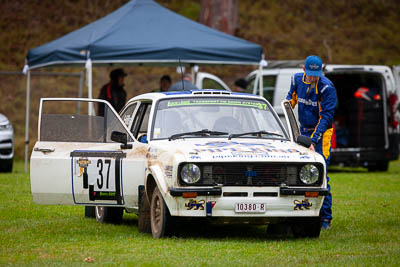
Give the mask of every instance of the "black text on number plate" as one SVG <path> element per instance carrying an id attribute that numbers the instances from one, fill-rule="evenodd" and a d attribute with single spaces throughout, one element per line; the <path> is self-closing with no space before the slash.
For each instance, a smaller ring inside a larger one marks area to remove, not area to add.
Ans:
<path id="1" fill-rule="evenodd" d="M 265 213 L 266 211 L 266 204 L 264 203 L 236 203 L 235 206 L 235 212 L 240 213 Z"/>

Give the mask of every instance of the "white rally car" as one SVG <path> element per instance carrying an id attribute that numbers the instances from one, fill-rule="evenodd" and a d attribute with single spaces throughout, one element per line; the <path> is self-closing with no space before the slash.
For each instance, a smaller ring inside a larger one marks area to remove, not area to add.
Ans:
<path id="1" fill-rule="evenodd" d="M 226 223 L 284 224 L 291 225 L 294 236 L 309 237 L 318 237 L 320 233 L 319 213 L 324 197 L 327 193 L 326 171 L 323 157 L 307 148 L 312 143 L 308 137 L 299 136 L 298 128 L 290 106 L 287 102 L 281 103 L 287 115 L 288 133 L 272 107 L 263 97 L 217 90 L 197 90 L 191 91 L 143 94 L 131 99 L 121 112 L 119 116 L 109 104 L 101 100 L 58 98 L 41 99 L 39 114 L 39 137 L 31 156 L 31 188 L 34 201 L 39 204 L 55 204 L 78 205 L 94 207 L 97 220 L 103 222 L 117 222 L 121 220 L 124 211 L 137 213 L 139 217 L 139 232 L 152 232 L 153 237 L 158 238 L 170 234 L 176 222 L 189 217 L 207 217 L 211 221 Z M 75 110 L 78 103 L 83 111 L 90 106 L 106 105 L 104 116 L 77 114 Z"/>

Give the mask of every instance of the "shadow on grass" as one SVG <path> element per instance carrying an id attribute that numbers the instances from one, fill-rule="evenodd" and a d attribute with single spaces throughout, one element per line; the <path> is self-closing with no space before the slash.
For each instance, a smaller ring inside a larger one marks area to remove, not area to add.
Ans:
<path id="1" fill-rule="evenodd" d="M 329 177 L 329 173 L 368 173 L 368 170 L 363 168 L 359 168 L 343 167 L 332 167 L 328 168 L 328 175 Z"/>
<path id="2" fill-rule="evenodd" d="M 206 219 L 198 218 L 197 219 L 181 220 L 175 222 L 172 228 L 171 234 L 167 236 L 167 238 L 186 239 L 196 239 L 219 240 L 225 239 L 248 240 L 272 241 L 293 240 L 297 240 L 293 236 L 291 229 L 287 225 L 283 225 L 277 233 L 274 229 L 274 232 L 268 231 L 268 225 L 237 224 L 215 224 Z M 114 225 L 119 226 L 138 227 L 138 219 L 136 215 L 125 213 L 122 221 Z M 143 233 L 151 238 L 151 233 Z"/>
<path id="3" fill-rule="evenodd" d="M 281 240 L 294 240 L 291 230 L 285 229 L 278 233 L 271 233 L 267 231 L 267 225 L 236 224 L 215 224 L 211 223 L 205 219 L 194 219 L 196 220 L 182 221 L 175 225 L 172 230 L 173 234 L 168 237 L 172 238 L 185 239 L 196 239 L 219 240 L 225 239 L 248 240 L 257 240 L 264 241 L 268 240 L 272 241 Z"/>
<path id="4" fill-rule="evenodd" d="M 136 215 L 128 214 L 128 216 L 125 212 L 122 222 L 119 224 L 121 225 L 137 227 L 138 225 L 138 219 Z"/>

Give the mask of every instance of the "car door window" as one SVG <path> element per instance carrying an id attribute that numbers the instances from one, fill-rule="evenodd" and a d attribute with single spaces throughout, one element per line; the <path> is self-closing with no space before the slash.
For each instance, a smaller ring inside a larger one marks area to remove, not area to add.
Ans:
<path id="1" fill-rule="evenodd" d="M 66 142 L 85 142 L 108 143 L 112 143 L 111 136 L 112 132 L 116 131 L 127 134 L 128 142 L 133 141 L 117 114 L 107 105 L 105 105 L 104 116 L 100 116 L 83 114 L 79 114 L 75 109 L 76 106 L 71 104 L 73 100 L 58 100 L 56 101 L 43 101 L 42 106 L 40 122 L 40 140 L 43 141 Z M 88 110 L 88 106 L 96 103 L 89 101 L 81 101 L 80 105 L 84 110 Z"/>
<path id="2" fill-rule="evenodd" d="M 127 127 L 129 127 L 132 117 L 133 119 L 134 112 L 137 106 L 137 103 L 136 103 L 129 105 L 126 109 L 122 111 L 121 116 L 120 116 L 123 121 Z"/>
<path id="3" fill-rule="evenodd" d="M 131 131 L 135 138 L 138 138 L 147 133 L 147 130 L 149 122 L 150 113 L 152 104 L 150 103 L 142 103 L 139 108 L 135 116 L 134 121 L 131 128 Z"/>

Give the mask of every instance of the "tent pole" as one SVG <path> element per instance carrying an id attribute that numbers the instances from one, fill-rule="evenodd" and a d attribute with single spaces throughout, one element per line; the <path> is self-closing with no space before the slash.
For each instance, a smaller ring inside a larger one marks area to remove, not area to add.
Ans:
<path id="1" fill-rule="evenodd" d="M 30 74 L 31 74 L 30 70 L 27 71 L 26 90 L 26 111 L 25 130 L 25 147 L 24 170 L 26 174 L 28 171 L 28 163 L 29 143 L 29 123 L 30 103 Z"/>
<path id="2" fill-rule="evenodd" d="M 268 65 L 268 63 L 265 59 L 265 58 L 264 54 L 262 54 L 260 63 L 259 64 L 259 75 L 258 73 L 259 79 L 259 95 L 262 96 L 263 96 L 263 67 L 269 66 Z"/>
<path id="3" fill-rule="evenodd" d="M 79 87 L 78 94 L 78 98 L 82 98 L 83 81 L 83 73 L 81 70 L 80 74 Z M 80 114 L 81 107 L 81 103 L 82 102 L 78 101 L 77 106 L 77 114 Z"/>
<path id="4" fill-rule="evenodd" d="M 88 96 L 89 99 L 92 99 L 92 63 L 90 58 L 88 58 L 85 66 L 87 71 L 86 73 L 87 75 Z M 91 116 L 93 115 L 93 103 L 91 102 L 89 102 L 88 111 L 88 115 Z"/>
<path id="5" fill-rule="evenodd" d="M 260 62 L 259 67 L 259 95 L 262 96 L 263 96 L 263 79 L 262 68 L 263 70 L 262 62 Z"/>

